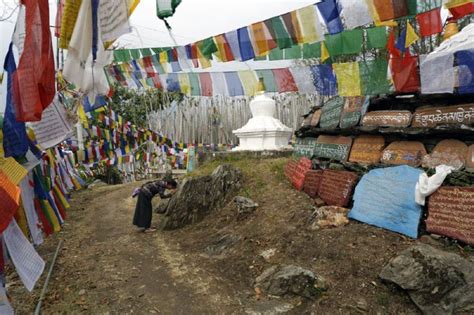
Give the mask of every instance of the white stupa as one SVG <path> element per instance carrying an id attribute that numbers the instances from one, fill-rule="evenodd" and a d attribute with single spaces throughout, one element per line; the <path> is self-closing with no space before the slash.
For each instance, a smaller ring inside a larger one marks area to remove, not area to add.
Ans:
<path id="1" fill-rule="evenodd" d="M 292 129 L 286 126 L 280 121 L 274 117 L 276 112 L 276 108 L 275 101 L 265 95 L 263 83 L 261 80 L 259 86 L 259 91 L 254 99 L 250 103 L 250 107 L 253 118 L 251 118 L 245 126 L 232 132 L 239 138 L 240 145 L 233 150 L 242 151 L 253 151 L 276 150 L 282 150 L 291 148 L 288 144 L 292 134 Z"/>

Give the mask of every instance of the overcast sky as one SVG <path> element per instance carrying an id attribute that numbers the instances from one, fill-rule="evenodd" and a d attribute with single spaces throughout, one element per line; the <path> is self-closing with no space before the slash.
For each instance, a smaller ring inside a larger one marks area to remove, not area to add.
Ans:
<path id="1" fill-rule="evenodd" d="M 174 16 L 168 20 L 173 30 L 174 37 L 179 45 L 187 44 L 213 35 L 217 35 L 244 26 L 318 2 L 318 0 L 183 0 Z M 131 34 L 124 35 L 116 43 L 119 47 L 128 48 L 161 47 L 174 45 L 163 22 L 156 17 L 156 0 L 142 0 L 130 19 L 133 30 Z M 9 20 L 0 22 L 0 61 L 2 66 L 14 28 L 17 9 Z M 0 0 L 0 19 L 4 18 L 11 12 L 18 0 Z M 50 17 L 51 25 L 54 25 L 57 0 L 49 0 L 50 6 Z M 237 63 L 227 63 L 223 69 L 243 69 L 244 65 Z M 6 95 L 3 86 L 0 90 L 0 113 L 3 109 Z"/>

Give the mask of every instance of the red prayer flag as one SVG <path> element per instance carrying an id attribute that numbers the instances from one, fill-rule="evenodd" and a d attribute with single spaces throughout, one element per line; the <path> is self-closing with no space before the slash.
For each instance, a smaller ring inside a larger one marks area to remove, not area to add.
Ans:
<path id="1" fill-rule="evenodd" d="M 161 90 L 163 89 L 160 78 L 159 79 L 159 75 L 158 73 L 154 73 L 152 77 L 153 83 L 154 83 L 154 87 Z"/>
<path id="2" fill-rule="evenodd" d="M 145 56 L 147 57 L 143 57 L 143 62 L 145 66 L 145 70 L 148 78 L 152 78 L 153 77 L 155 73 L 155 69 L 154 69 L 152 61 L 151 56 Z"/>
<path id="3" fill-rule="evenodd" d="M 43 110 L 50 105 L 55 95 L 55 76 L 54 59 L 51 38 L 51 33 L 49 29 L 49 7 L 48 0 L 23 0 L 22 2 L 25 6 L 25 22 L 26 20 L 24 48 L 16 71 L 13 76 L 13 93 L 17 120 L 24 122 L 41 120 L 41 115 Z"/>
<path id="4" fill-rule="evenodd" d="M 273 69 L 272 71 L 274 75 L 275 79 L 275 82 L 277 86 L 278 90 L 279 93 L 286 92 L 297 92 L 298 88 L 294 80 L 293 76 L 288 68 L 284 68 L 282 69 Z"/>
<path id="5" fill-rule="evenodd" d="M 57 12 L 56 16 L 55 25 L 55 37 L 59 38 L 60 37 L 61 29 L 61 23 L 64 9 L 65 1 L 66 0 L 60 0 L 58 4 Z"/>
<path id="6" fill-rule="evenodd" d="M 200 82 L 201 88 L 201 95 L 204 96 L 213 96 L 212 81 L 210 74 L 211 73 L 199 73 Z"/>
<path id="7" fill-rule="evenodd" d="M 390 53 L 392 57 L 400 57 L 400 51 L 396 48 L 395 35 L 395 31 L 393 28 L 391 32 L 390 31 L 389 37 L 387 43 L 387 49 Z"/>
<path id="8" fill-rule="evenodd" d="M 474 13 L 474 3 L 470 2 L 463 5 L 458 6 L 449 8 L 449 10 L 453 16 L 454 19 L 459 19 L 467 15 L 472 14 Z"/>
<path id="9" fill-rule="evenodd" d="M 416 56 L 411 56 L 408 52 L 404 57 L 392 58 L 390 60 L 390 65 L 395 88 L 397 92 L 401 92 L 408 93 L 415 92 L 419 91 L 420 87 L 420 82 L 418 68 L 417 69 L 418 57 Z"/>
<path id="10" fill-rule="evenodd" d="M 440 7 L 417 15 L 416 18 L 420 28 L 420 35 L 423 37 L 429 36 L 435 34 L 442 33 L 443 27 L 440 12 Z"/>

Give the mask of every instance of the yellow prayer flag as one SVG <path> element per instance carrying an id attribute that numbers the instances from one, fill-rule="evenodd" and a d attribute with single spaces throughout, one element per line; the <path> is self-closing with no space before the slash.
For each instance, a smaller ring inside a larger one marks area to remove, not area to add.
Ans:
<path id="1" fill-rule="evenodd" d="M 299 44 L 304 44 L 303 37 L 299 21 L 298 16 L 296 11 L 292 11 L 290 14 L 291 18 L 291 21 L 293 25 L 296 37 L 297 43 Z"/>
<path id="2" fill-rule="evenodd" d="M 312 43 L 316 42 L 321 41 L 323 36 L 322 29 L 317 29 L 321 24 L 318 20 L 318 16 L 315 5 L 310 5 L 296 11 L 300 25 L 301 32 L 302 36 L 302 43 Z"/>
<path id="3" fill-rule="evenodd" d="M 333 64 L 333 68 L 335 72 L 338 84 L 338 91 L 340 96 L 362 96 L 360 79 L 359 62 L 349 62 L 347 63 L 337 63 Z"/>
<path id="4" fill-rule="evenodd" d="M 16 185 L 18 185 L 25 176 L 27 175 L 28 171 L 13 158 L 11 157 L 7 157 L 9 158 L 0 158 L 0 171 L 1 171 L 8 177 L 10 181 Z"/>
<path id="5" fill-rule="evenodd" d="M 207 57 L 203 55 L 199 47 L 199 45 L 196 45 L 198 57 L 199 61 L 201 65 L 201 69 L 202 67 L 203 69 L 211 67 L 211 63 Z"/>
<path id="6" fill-rule="evenodd" d="M 61 27 L 59 43 L 59 48 L 68 49 L 69 43 L 71 39 L 72 35 L 76 22 L 79 11 L 82 1 L 83 0 L 66 0 L 65 2 L 63 14 L 61 21 Z"/>
<path id="7" fill-rule="evenodd" d="M 267 55 L 270 50 L 269 43 L 270 39 L 266 31 L 266 27 L 264 23 L 262 22 L 251 24 L 250 29 L 252 33 L 251 39 L 252 37 L 253 41 L 253 45 L 255 52 L 257 56 L 263 56 Z"/>
<path id="8" fill-rule="evenodd" d="M 23 209 L 23 205 L 20 205 L 15 216 L 15 218 L 17 222 L 19 227 L 27 239 L 28 237 L 29 239 L 29 229 L 27 224 L 27 220 L 24 208 Z"/>
<path id="9" fill-rule="evenodd" d="M 159 61 L 161 64 L 165 64 L 168 63 L 168 53 L 165 51 L 159 53 Z"/>
<path id="10" fill-rule="evenodd" d="M 323 62 L 327 60 L 329 58 L 330 58 L 329 52 L 325 44 L 325 42 L 322 42 L 321 47 L 321 61 Z"/>
<path id="11" fill-rule="evenodd" d="M 407 23 L 407 28 L 406 37 L 405 48 L 407 48 L 420 39 L 419 38 L 419 37 L 412 26 L 408 21 Z"/>
<path id="12" fill-rule="evenodd" d="M 179 73 L 178 76 L 178 78 L 182 94 L 191 95 L 191 90 L 189 77 L 187 73 Z"/>
<path id="13" fill-rule="evenodd" d="M 81 103 L 78 107 L 77 112 L 79 118 L 83 126 L 87 129 L 89 128 L 88 120 L 86 115 L 82 104 Z"/>
<path id="14" fill-rule="evenodd" d="M 244 92 L 245 90 L 245 95 L 251 96 L 255 95 L 258 89 L 258 84 L 259 82 L 256 75 L 255 71 L 251 70 L 245 70 L 243 71 L 238 71 L 238 74 L 243 86 Z"/>

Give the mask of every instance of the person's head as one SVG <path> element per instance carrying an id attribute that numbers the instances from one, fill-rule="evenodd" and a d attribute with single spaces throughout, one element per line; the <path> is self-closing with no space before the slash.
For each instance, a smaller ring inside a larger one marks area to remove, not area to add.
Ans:
<path id="1" fill-rule="evenodd" d="M 168 179 L 164 182 L 166 182 L 166 188 L 170 190 L 173 190 L 177 188 L 177 182 L 175 180 L 171 179 Z"/>

